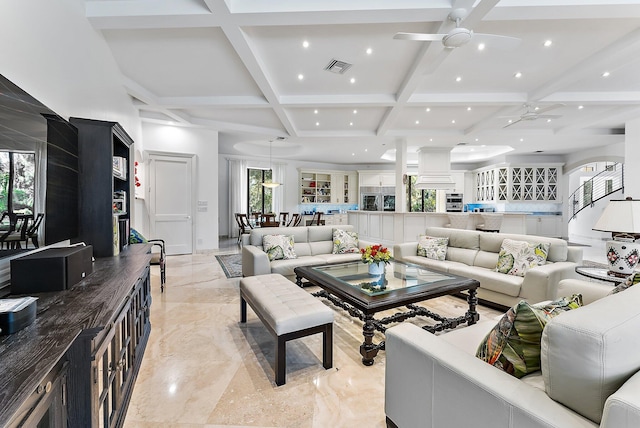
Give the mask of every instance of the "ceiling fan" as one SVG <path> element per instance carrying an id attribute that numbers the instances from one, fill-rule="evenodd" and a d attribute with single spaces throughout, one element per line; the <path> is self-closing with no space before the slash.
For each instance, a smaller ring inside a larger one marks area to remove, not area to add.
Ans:
<path id="1" fill-rule="evenodd" d="M 473 30 L 460 26 L 462 20 L 467 17 L 468 13 L 467 9 L 463 8 L 456 8 L 451 11 L 448 16 L 449 20 L 455 22 L 456 27 L 447 33 L 443 34 L 412 33 L 400 32 L 396 33 L 393 37 L 395 39 L 418 41 L 441 41 L 445 48 L 453 49 L 464 45 L 471 41 L 475 36 L 479 36 L 484 39 L 494 39 L 499 40 L 499 43 L 507 47 L 514 47 L 522 40 L 512 37 L 492 34 L 474 33 Z"/>
<path id="2" fill-rule="evenodd" d="M 549 115 L 544 113 L 564 106 L 564 104 L 556 104 L 542 108 L 537 107 L 533 108 L 530 104 L 524 104 L 525 112 L 518 116 L 501 116 L 501 118 L 517 118 L 517 120 L 512 121 L 502 128 L 506 128 L 522 121 L 533 121 L 539 119 L 553 119 L 560 118 L 560 115 Z"/>

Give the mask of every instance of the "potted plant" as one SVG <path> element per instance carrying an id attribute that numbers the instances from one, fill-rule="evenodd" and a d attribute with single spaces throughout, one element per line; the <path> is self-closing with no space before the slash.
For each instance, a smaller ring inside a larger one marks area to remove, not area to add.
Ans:
<path id="1" fill-rule="evenodd" d="M 391 255 L 388 249 L 379 244 L 368 246 L 360 250 L 362 262 L 369 265 L 369 273 L 372 275 L 380 275 L 384 273 L 385 267 L 386 264 L 390 263 Z"/>

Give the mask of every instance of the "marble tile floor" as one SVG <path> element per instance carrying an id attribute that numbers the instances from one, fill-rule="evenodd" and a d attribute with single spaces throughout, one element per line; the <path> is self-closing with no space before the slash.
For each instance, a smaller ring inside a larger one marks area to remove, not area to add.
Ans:
<path id="1" fill-rule="evenodd" d="M 274 382 L 274 340 L 250 309 L 246 325 L 239 324 L 239 279 L 227 279 L 215 258 L 215 254 L 237 252 L 239 248 L 231 246 L 212 253 L 168 257 L 166 292 L 160 293 L 158 268 L 152 265 L 152 283 L 151 334 L 124 424 L 126 428 L 172 427 L 179 428 L 246 427 L 385 427 L 384 400 L 384 379 L 385 353 L 381 350 L 371 367 L 362 366 L 358 349 L 362 339 L 362 323 L 336 308 L 334 334 L 334 368 L 324 370 L 321 363 L 322 348 L 321 335 L 316 335 L 289 342 L 287 349 L 287 384 L 278 388 Z M 440 297 L 425 304 L 440 314 L 462 315 L 467 308 L 466 301 L 452 297 Z M 480 319 L 497 316 L 501 312 L 479 306 Z M 384 337 L 376 333 L 376 343 Z"/>

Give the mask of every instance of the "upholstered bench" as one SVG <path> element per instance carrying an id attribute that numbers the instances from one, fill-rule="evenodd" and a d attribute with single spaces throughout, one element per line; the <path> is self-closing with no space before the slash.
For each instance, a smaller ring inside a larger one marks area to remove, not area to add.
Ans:
<path id="1" fill-rule="evenodd" d="M 286 359 L 286 341 L 318 333 L 323 333 L 323 366 L 326 370 L 332 367 L 333 354 L 332 335 L 334 315 L 331 309 L 280 274 L 269 274 L 244 278 L 240 280 L 241 314 L 241 322 L 246 323 L 246 304 L 248 303 L 270 332 L 277 340 L 275 366 L 275 381 L 277 385 L 285 385 Z"/>

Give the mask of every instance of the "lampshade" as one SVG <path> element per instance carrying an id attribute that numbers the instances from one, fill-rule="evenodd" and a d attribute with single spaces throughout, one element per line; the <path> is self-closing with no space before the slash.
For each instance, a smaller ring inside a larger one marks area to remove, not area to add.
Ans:
<path id="1" fill-rule="evenodd" d="M 262 186 L 269 188 L 275 188 L 281 185 L 281 183 L 273 182 L 264 182 L 263 181 Z"/>
<path id="2" fill-rule="evenodd" d="M 635 237 L 630 234 L 635 234 L 640 233 L 640 200 L 634 200 L 629 197 L 624 200 L 611 200 L 594 227 L 593 230 L 609 232 L 614 232 L 614 240 L 607 241 L 606 245 L 607 251 L 606 256 L 609 266 L 609 275 L 626 276 L 632 274 L 636 267 L 640 258 L 640 244 L 633 242 Z"/>
<path id="3" fill-rule="evenodd" d="M 593 230 L 609 232 L 631 233 L 630 234 L 640 233 L 640 200 L 633 200 L 630 197 L 624 200 L 611 200 L 594 226 Z"/>

